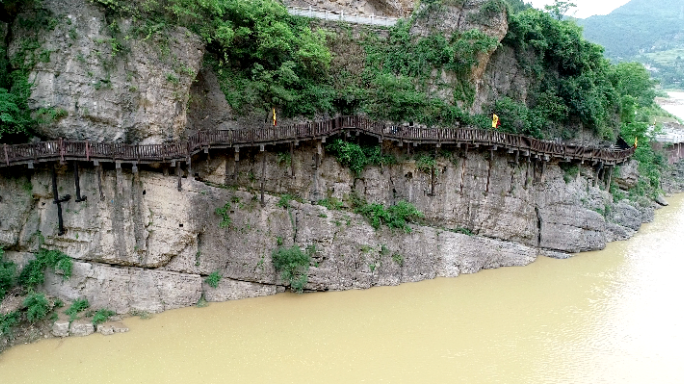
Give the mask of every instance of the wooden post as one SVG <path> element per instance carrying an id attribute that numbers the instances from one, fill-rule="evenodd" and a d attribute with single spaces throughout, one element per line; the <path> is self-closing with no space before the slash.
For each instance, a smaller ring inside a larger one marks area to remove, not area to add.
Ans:
<path id="1" fill-rule="evenodd" d="M 58 215 L 58 236 L 62 236 L 65 233 L 63 220 L 63 216 L 61 204 L 66 201 L 70 200 L 70 195 L 66 195 L 61 200 L 59 197 L 57 183 L 57 174 L 55 166 L 53 164 L 52 171 L 52 178 L 53 200 L 53 204 L 57 205 Z"/>
<path id="2" fill-rule="evenodd" d="M 318 141 L 317 144 L 317 150 L 315 158 L 315 168 L 317 171 L 320 166 L 322 155 L 322 145 L 320 141 Z"/>
<path id="3" fill-rule="evenodd" d="M 63 140 L 60 136 L 59 141 L 59 147 L 60 157 L 60 161 L 63 165 L 64 161 L 64 153 L 63 144 Z"/>
<path id="4" fill-rule="evenodd" d="M 76 192 L 76 198 L 75 202 L 82 202 L 87 200 L 87 196 L 81 196 L 80 187 L 79 167 L 77 161 L 74 161 L 74 177 Z"/>
<path id="5" fill-rule="evenodd" d="M 182 191 L 182 180 L 181 182 L 182 175 L 181 164 L 179 160 L 176 164 L 176 169 L 177 183 L 177 187 L 178 191 Z"/>
<path id="6" fill-rule="evenodd" d="M 236 184 L 237 182 L 238 178 L 238 174 L 239 154 L 239 147 L 236 146 L 235 148 L 234 155 L 234 170 L 233 179 Z"/>
<path id="7" fill-rule="evenodd" d="M 99 196 L 100 197 L 100 201 L 104 201 L 105 198 L 102 187 L 102 182 L 103 172 L 102 165 L 101 165 L 98 160 L 95 165 L 96 165 L 97 180 Z"/>
<path id="8" fill-rule="evenodd" d="M 190 179 L 193 177 L 192 168 L 192 160 L 191 156 L 188 156 L 186 161 L 188 174 L 188 178 Z"/>
<path id="9" fill-rule="evenodd" d="M 431 191 L 429 195 L 430 196 L 434 196 L 435 183 L 435 170 L 433 165 L 431 168 Z"/>
<path id="10" fill-rule="evenodd" d="M 290 143 L 290 157 L 291 175 L 294 179 L 295 175 L 294 154 L 294 143 Z"/>
<path id="11" fill-rule="evenodd" d="M 265 171 L 266 155 L 263 151 L 262 154 L 262 158 L 261 187 L 261 206 L 265 208 L 265 200 L 264 196 L 265 184 Z"/>
<path id="12" fill-rule="evenodd" d="M 612 166 L 608 168 L 608 174 L 606 178 L 606 190 L 610 191 L 610 185 L 611 187 L 613 168 Z"/>

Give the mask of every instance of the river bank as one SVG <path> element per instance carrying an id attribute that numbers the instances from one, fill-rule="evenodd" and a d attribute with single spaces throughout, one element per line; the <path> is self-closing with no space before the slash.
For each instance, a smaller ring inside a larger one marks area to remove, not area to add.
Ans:
<path id="1" fill-rule="evenodd" d="M 125 320 L 133 332 L 108 338 L 100 335 L 84 338 L 56 339 L 15 347 L 0 356 L 0 376 L 9 383 L 61 382 L 80 383 L 100 382 L 191 383 L 255 382 L 312 383 L 386 382 L 399 383 L 432 382 L 581 383 L 679 383 L 684 371 L 678 362 L 684 357 L 679 347 L 684 340 L 679 324 L 676 293 L 684 288 L 677 274 L 684 265 L 680 255 L 679 238 L 684 228 L 684 194 L 670 197 L 670 206 L 658 211 L 655 220 L 629 241 L 609 244 L 604 251 L 584 253 L 568 260 L 541 258 L 525 268 L 507 268 L 447 279 L 440 279 L 360 291 L 332 292 L 301 295 L 289 294 L 214 304 L 204 308 L 184 308 L 159 314 L 146 321 L 135 317 Z"/>
<path id="2" fill-rule="evenodd" d="M 660 97 L 656 98 L 656 101 L 663 109 L 681 119 L 684 119 L 684 92 L 668 92 L 669 98 L 662 98 Z"/>

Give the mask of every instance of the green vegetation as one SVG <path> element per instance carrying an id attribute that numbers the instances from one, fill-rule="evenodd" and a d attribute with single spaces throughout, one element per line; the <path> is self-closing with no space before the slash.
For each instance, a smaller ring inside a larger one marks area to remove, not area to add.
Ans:
<path id="1" fill-rule="evenodd" d="M 289 248 L 280 246 L 272 252 L 272 260 L 275 270 L 281 272 L 281 277 L 285 282 L 289 283 L 292 291 L 301 293 L 308 281 L 308 272 L 311 259 L 309 253 L 303 252 L 299 246 L 295 245 Z"/>
<path id="2" fill-rule="evenodd" d="M 326 208 L 329 210 L 340 210 L 344 207 L 344 203 L 341 201 L 333 197 L 334 198 L 323 199 L 318 201 L 317 204 Z"/>
<path id="3" fill-rule="evenodd" d="M 502 99 L 497 104 L 497 111 L 501 108 L 502 127 L 504 131 L 528 134 L 539 137 L 550 131 L 563 132 L 565 137 L 571 137 L 575 133 L 566 128 L 581 124 L 593 130 L 600 136 L 606 139 L 614 139 L 617 126 L 616 115 L 619 111 L 618 96 L 610 80 L 611 66 L 603 57 L 602 48 L 583 39 L 581 28 L 571 21 L 559 21 L 546 13 L 534 10 L 529 10 L 512 16 L 504 44 L 515 48 L 519 60 L 534 77 L 538 79 L 538 90 L 533 93 L 533 100 L 526 105 L 516 104 L 513 100 Z M 530 60 L 530 52 L 535 53 Z"/>
<path id="4" fill-rule="evenodd" d="M 221 217 L 221 221 L 219 224 L 219 228 L 227 228 L 231 226 L 232 224 L 232 220 L 230 216 L 231 204 L 232 203 L 227 203 L 223 206 L 215 209 L 215 214 Z"/>
<path id="5" fill-rule="evenodd" d="M 97 310 L 94 315 L 92 321 L 93 325 L 97 326 L 98 325 L 104 323 L 108 321 L 110 317 L 111 317 L 117 314 L 116 313 L 106 308 L 102 308 L 102 309 Z"/>
<path id="6" fill-rule="evenodd" d="M 563 178 L 566 184 L 569 183 L 575 179 L 580 172 L 580 168 L 577 164 L 567 163 L 560 163 L 560 168 L 564 171 Z"/>
<path id="7" fill-rule="evenodd" d="M 26 298 L 23 303 L 26 310 L 26 318 L 30 323 L 34 323 L 43 319 L 47 317 L 48 312 L 52 309 L 52 307 L 47 299 L 44 294 L 34 293 L 30 293 Z"/>
<path id="8" fill-rule="evenodd" d="M 287 166 L 287 167 L 291 166 L 292 162 L 292 157 L 290 153 L 291 152 L 278 152 L 277 155 L 277 160 L 278 164 L 283 164 Z"/>
<path id="9" fill-rule="evenodd" d="M 340 139 L 336 139 L 331 143 L 326 146 L 326 151 L 330 152 L 338 161 L 342 165 L 349 168 L 358 178 L 365 168 L 370 165 L 393 164 L 397 162 L 396 158 L 390 154 L 381 154 L 381 148 L 379 145 L 373 146 L 362 146 L 358 144 L 347 142 Z"/>
<path id="10" fill-rule="evenodd" d="M 616 62 L 635 60 L 651 65 L 658 70 L 652 73 L 661 83 L 665 88 L 677 88 L 681 89 L 684 85 L 684 69 L 682 61 L 682 47 L 684 47 L 684 28 L 681 22 L 681 0 L 633 0 L 622 7 L 605 16 L 595 16 L 582 20 L 578 20 L 579 24 L 583 26 L 586 38 L 605 47 L 607 57 Z"/>
<path id="11" fill-rule="evenodd" d="M 215 288 L 213 289 L 218 288 L 220 282 L 222 278 L 222 275 L 218 272 L 220 271 L 215 271 L 206 277 L 205 281 L 210 287 Z"/>
<path id="12" fill-rule="evenodd" d="M 459 228 L 449 229 L 444 229 L 449 231 L 451 231 L 450 232 L 463 234 L 469 236 L 474 236 L 474 234 L 470 229 L 461 227 L 457 227 Z"/>
<path id="13" fill-rule="evenodd" d="M 85 299 L 79 299 L 75 300 L 69 308 L 64 313 L 70 316 L 70 321 L 73 321 L 77 319 L 78 314 L 86 310 L 90 307 L 88 300 L 84 298 Z"/>
<path id="14" fill-rule="evenodd" d="M 472 69 L 477 63 L 478 55 L 494 51 L 498 45 L 497 40 L 475 29 L 461 33 L 456 32 L 449 37 L 439 33 L 433 33 L 421 38 L 411 35 L 410 31 L 416 20 L 433 12 L 438 12 L 444 6 L 438 1 L 430 3 L 424 13 L 415 15 L 409 20 L 401 20 L 393 27 L 389 29 L 389 36 L 385 41 L 372 34 L 364 44 L 366 59 L 364 71 L 356 89 L 360 91 L 360 108 L 374 118 L 395 121 L 415 121 L 431 125 L 450 125 L 458 121 L 468 120 L 468 116 L 457 107 L 456 101 L 465 101 L 467 105 L 474 101 L 475 91 L 469 80 Z M 442 71 L 454 74 L 453 81 L 446 84 L 435 84 L 431 76 L 433 70 Z M 433 94 L 429 89 L 435 85 L 440 89 L 453 91 L 453 102 L 447 102 Z"/>
<path id="15" fill-rule="evenodd" d="M 13 136 L 25 139 L 29 137 L 36 123 L 35 119 L 32 119 L 28 105 L 28 99 L 30 95 L 30 86 L 26 72 L 21 70 L 13 71 L 7 58 L 7 53 L 4 48 L 0 47 L 0 137 L 3 141 L 12 140 Z"/>
<path id="16" fill-rule="evenodd" d="M 633 0 L 605 16 L 595 16 L 579 21 L 584 28 L 586 37 L 606 47 L 607 54 L 612 58 L 619 59 L 626 59 L 638 55 L 641 51 L 666 50 L 682 44 L 683 40 L 681 34 L 684 30 L 681 23 L 681 0 Z"/>
<path id="17" fill-rule="evenodd" d="M 23 142 L 32 136 L 35 129 L 40 123 L 49 123 L 64 116 L 66 112 L 62 110 L 49 108 L 40 108 L 32 115 L 29 105 L 29 100 L 32 85 L 29 81 L 29 72 L 39 62 L 49 62 L 52 51 L 42 48 L 37 37 L 38 32 L 45 30 L 53 30 L 60 21 L 50 11 L 42 7 L 40 1 L 2 1 L 0 5 L 0 10 L 3 14 L 3 21 L 11 25 L 15 17 L 17 26 L 23 29 L 21 36 L 16 36 L 18 49 L 13 51 L 11 58 L 5 47 L 0 47 L 0 139 L 4 142 Z M 27 18 L 17 18 L 17 14 L 26 9 L 31 16 Z"/>
<path id="18" fill-rule="evenodd" d="M 388 226 L 391 230 L 400 229 L 409 234 L 412 230 L 408 224 L 424 216 L 414 205 L 404 201 L 400 201 L 396 204 L 389 207 L 376 203 L 369 203 L 357 197 L 353 197 L 353 204 L 354 212 L 360 214 L 366 218 L 373 228 L 378 229 L 383 225 Z"/>
<path id="19" fill-rule="evenodd" d="M 16 272 L 16 266 L 13 262 L 5 261 L 3 260 L 4 254 L 4 250 L 0 247 L 0 303 L 12 287 L 14 285 Z"/>
<path id="20" fill-rule="evenodd" d="M 302 199 L 298 197 L 290 194 L 285 194 L 280 197 L 280 198 L 277 204 L 277 206 L 288 209 L 291 207 L 290 203 L 292 200 L 299 201 Z"/>
<path id="21" fill-rule="evenodd" d="M 22 315 L 18 311 L 14 311 L 6 314 L 0 314 L 0 336 L 11 336 L 12 328 L 17 325 L 18 325 Z"/>
<path id="22" fill-rule="evenodd" d="M 19 276 L 19 283 L 31 292 L 39 285 L 43 283 L 45 279 L 45 268 L 51 268 L 54 272 L 61 271 L 64 280 L 71 278 L 72 261 L 69 257 L 60 251 L 56 250 L 51 250 L 41 249 L 36 255 L 36 259 L 31 261 L 21 272 Z"/>
<path id="23" fill-rule="evenodd" d="M 401 255 L 396 253 L 392 255 L 392 260 L 400 266 L 403 266 L 404 262 L 404 257 Z"/>
<path id="24" fill-rule="evenodd" d="M 474 103 L 475 91 L 471 76 L 481 54 L 492 52 L 500 46 L 497 40 L 476 29 L 445 34 L 434 30 L 422 36 L 410 33 L 417 23 L 423 24 L 448 6 L 463 4 L 452 0 L 432 0 L 408 19 L 399 22 L 384 34 L 368 31 L 352 38 L 349 31 L 331 35 L 317 21 L 289 15 L 285 7 L 276 0 L 257 0 L 246 2 L 238 0 L 143 0 L 134 4 L 120 0 L 92 0 L 107 9 L 107 20 L 122 17 L 133 21 L 133 38 L 158 40 L 160 51 L 168 53 L 168 28 L 180 25 L 201 36 L 207 47 L 206 65 L 213 68 L 228 102 L 236 112 L 266 116 L 275 107 L 285 116 L 313 116 L 317 113 L 366 113 L 370 118 L 399 122 L 414 122 L 432 126 L 450 126 L 466 124 L 484 127 L 489 126 L 489 112 L 498 112 L 502 118 L 502 130 L 542 137 L 572 137 L 581 126 L 590 128 L 603 138 L 614 139 L 619 130 L 620 97 L 610 80 L 611 67 L 603 58 L 601 48 L 582 39 L 580 29 L 574 22 L 557 20 L 568 2 L 562 0 L 549 8 L 550 14 L 532 9 L 521 0 L 490 0 L 483 3 L 479 13 L 468 16 L 484 22 L 508 10 L 510 30 L 503 44 L 514 48 L 529 75 L 535 80 L 525 105 L 510 95 L 485 108 L 486 115 L 471 116 L 465 111 Z M 382 155 L 380 148 L 336 141 L 327 148 L 358 176 L 366 166 L 396 162 L 392 156 Z M 114 53 L 126 50 L 115 21 L 108 24 L 114 38 L 101 42 L 111 45 Z M 344 64 L 330 53 L 341 46 L 354 50 L 353 65 Z M 181 75 L 194 76 L 193 71 L 179 66 L 165 76 L 170 83 L 178 83 Z M 277 155 L 280 163 L 291 164 L 289 152 Z M 51 118 L 59 118 L 60 111 L 51 111 Z"/>
<path id="25" fill-rule="evenodd" d="M 425 173 L 429 173 L 433 170 L 436 165 L 436 160 L 434 156 L 426 154 L 416 155 L 416 168 Z"/>

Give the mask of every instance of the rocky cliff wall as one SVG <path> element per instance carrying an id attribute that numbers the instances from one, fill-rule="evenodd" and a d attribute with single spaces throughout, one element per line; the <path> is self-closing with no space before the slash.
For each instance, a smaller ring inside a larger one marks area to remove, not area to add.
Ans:
<path id="1" fill-rule="evenodd" d="M 235 165 L 233 158 L 220 153 L 194 159 L 193 176 L 181 179 L 183 189 L 178 192 L 176 177 L 151 168 L 132 173 L 130 169 L 104 168 L 98 185 L 98 168 L 86 168 L 81 171 L 81 190 L 89 199 L 79 204 L 72 200 L 63 204 L 66 234 L 58 237 L 56 206 L 52 204 L 51 173 L 46 169 L 0 175 L 0 245 L 7 249 L 9 258 L 25 263 L 42 243 L 44 247 L 61 250 L 75 259 L 73 275 L 68 281 L 50 273 L 43 288 L 50 294 L 69 301 L 85 296 L 94 307 L 107 307 L 124 314 L 132 310 L 155 312 L 195 304 L 203 294 L 210 302 L 273 294 L 285 287 L 272 265 L 271 252 L 281 240 L 285 245 L 316 246 L 306 289 L 319 291 L 364 288 L 476 272 L 480 269 L 528 265 L 539 255 L 566 257 L 571 253 L 604 248 L 606 242 L 630 237 L 643 221 L 652 218 L 652 208 L 642 209 L 623 202 L 612 205 L 609 195 L 598 187 L 594 171 L 587 166 L 571 178 L 554 162 L 548 164 L 520 162 L 503 152 L 452 151 L 451 159 L 438 158 L 433 184 L 432 172 L 418 169 L 414 160 L 403 157 L 397 165 L 369 168 L 358 178 L 325 152 L 318 168 L 315 164 L 316 147 L 304 145 L 294 150 L 291 165 L 278 162 L 278 152 L 241 152 L 236 184 L 233 180 Z M 347 199 L 354 192 L 370 201 L 390 205 L 402 199 L 411 202 L 426 216 L 410 233 L 372 228 L 362 217 L 348 210 L 330 210 L 310 202 L 329 197 Z M 75 182 L 67 167 L 59 169 L 58 188 L 61 194 L 73 192 Z M 218 226 L 222 219 L 213 212 L 227 203 L 232 224 L 228 229 Z M 224 277 L 216 290 L 203 282 L 205 276 L 218 270 Z M 300 197 L 289 210 L 278 205 L 281 193 Z M 259 190 L 262 168 L 264 173 L 265 206 L 261 207 Z M 401 151 L 388 145 L 385 151 Z"/>
<path id="2" fill-rule="evenodd" d="M 30 71 L 29 82 L 33 85 L 29 101 L 31 109 L 51 108 L 59 113 L 56 122 L 39 127 L 38 135 L 51 139 L 60 137 L 77 140 L 154 143 L 182 137 L 186 128 L 186 115 L 190 87 L 201 65 L 205 49 L 201 39 L 183 28 L 166 26 L 161 33 L 141 31 L 131 20 L 119 19 L 108 16 L 101 7 L 84 0 L 45 0 L 40 11 L 50 15 L 46 25 L 40 25 L 42 19 L 31 9 L 19 14 L 12 25 L 8 53 L 16 66 L 27 66 Z"/>

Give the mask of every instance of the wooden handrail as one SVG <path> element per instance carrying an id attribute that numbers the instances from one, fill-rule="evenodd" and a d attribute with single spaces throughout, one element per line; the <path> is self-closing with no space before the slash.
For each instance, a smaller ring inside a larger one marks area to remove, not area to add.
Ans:
<path id="1" fill-rule="evenodd" d="M 634 148 L 619 150 L 586 146 L 569 145 L 540 140 L 530 137 L 496 131 L 467 128 L 444 128 L 434 129 L 385 125 L 367 119 L 361 116 L 341 116 L 330 120 L 285 126 L 223 131 L 200 131 L 183 141 L 145 145 L 113 143 L 92 143 L 88 141 L 66 141 L 62 139 L 31 144 L 3 145 L 5 162 L 0 162 L 0 166 L 9 166 L 28 162 L 78 160 L 90 161 L 91 159 L 102 160 L 158 162 L 182 161 L 204 149 L 213 146 L 254 146 L 311 140 L 315 140 L 340 133 L 344 130 L 357 130 L 383 139 L 428 144 L 463 144 L 493 146 L 528 152 L 537 155 L 605 162 L 621 162 L 631 157 L 634 153 Z"/>

